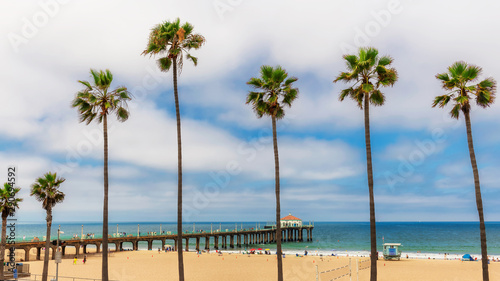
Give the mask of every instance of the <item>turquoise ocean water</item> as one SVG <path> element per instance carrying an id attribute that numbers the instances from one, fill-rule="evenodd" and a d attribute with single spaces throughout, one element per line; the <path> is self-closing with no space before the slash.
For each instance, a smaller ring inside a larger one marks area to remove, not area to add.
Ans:
<path id="1" fill-rule="evenodd" d="M 377 226 L 378 248 L 381 252 L 382 242 L 403 243 L 403 252 L 423 253 L 480 254 L 479 225 L 475 222 L 378 222 Z M 301 253 L 307 248 L 309 252 L 317 251 L 325 253 L 334 252 L 343 252 L 370 251 L 369 222 L 315 222 L 313 233 L 313 242 L 287 242 L 283 244 L 284 251 Z M 141 235 L 147 235 L 147 231 L 160 233 L 160 223 L 162 231 L 176 233 L 176 223 L 143 222 L 109 223 L 109 234 L 116 233 L 118 223 L 118 232 L 123 233 L 137 235 L 138 223 Z M 215 231 L 219 228 L 223 231 L 243 228 L 247 229 L 259 227 L 263 228 L 266 222 L 253 222 L 241 223 L 231 222 L 215 223 L 200 222 L 198 223 L 184 223 L 183 227 L 184 231 L 202 230 L 210 232 L 211 228 Z M 46 224 L 23 223 L 17 222 L 16 227 L 16 241 L 29 241 L 36 236 L 42 239 L 46 232 Z M 500 222 L 486 222 L 488 249 L 488 255 L 500 255 Z M 82 228 L 82 223 L 62 223 L 54 222 L 51 233 L 51 239 L 57 238 L 57 230 L 59 223 L 64 234 L 60 234 L 63 240 L 69 240 L 75 235 L 81 236 Z M 83 234 L 94 233 L 96 237 L 100 237 L 102 230 L 102 223 L 83 223 Z M 251 247 L 258 247 L 275 249 L 275 243 L 265 245 L 252 245 Z M 147 242 L 139 242 L 139 249 L 147 249 Z M 189 249 L 195 249 L 195 239 L 190 239 Z M 161 242 L 157 241 L 153 243 L 153 250 L 161 246 Z M 125 243 L 123 248 L 132 248 L 131 243 Z M 204 248 L 204 238 L 200 247 Z M 174 242 L 167 240 L 168 245 Z M 109 247 L 114 249 L 114 244 Z"/>

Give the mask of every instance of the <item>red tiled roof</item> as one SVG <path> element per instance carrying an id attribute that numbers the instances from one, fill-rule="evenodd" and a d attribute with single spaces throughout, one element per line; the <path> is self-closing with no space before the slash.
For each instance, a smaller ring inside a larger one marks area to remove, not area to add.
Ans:
<path id="1" fill-rule="evenodd" d="M 280 219 L 283 220 L 302 220 L 294 216 L 290 215 L 289 215 L 287 216 L 286 216 Z"/>

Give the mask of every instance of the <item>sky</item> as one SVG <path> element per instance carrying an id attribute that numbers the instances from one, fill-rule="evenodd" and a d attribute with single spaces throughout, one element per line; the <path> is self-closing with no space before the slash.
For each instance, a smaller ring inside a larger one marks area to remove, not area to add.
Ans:
<path id="1" fill-rule="evenodd" d="M 258 119 L 250 105 L 245 104 L 249 78 L 258 76 L 260 65 L 280 65 L 297 78 L 298 97 L 278 125 L 281 185 L 281 211 L 284 217 L 288 212 L 306 221 L 369 221 L 369 212 L 363 113 L 352 100 L 338 101 L 339 92 L 350 85 L 332 82 L 340 72 L 346 70 L 342 55 L 355 52 L 359 47 L 374 46 L 383 55 L 390 55 L 400 77 L 394 87 L 382 89 L 387 98 L 384 107 L 370 107 L 371 134 L 376 212 L 377 221 L 478 221 L 464 118 L 450 119 L 449 109 L 432 108 L 433 97 L 446 93 L 435 76 L 460 59 L 483 68 L 481 78 L 500 78 L 498 26 L 499 3 L 488 1 L 320 1 L 203 0 L 87 1 L 65 0 L 11 1 L 2 1 L 0 57 L 2 61 L 0 91 L 0 181 L 7 182 L 7 168 L 15 165 L 22 203 L 15 217 L 20 221 L 44 223 L 45 213 L 41 206 L 29 193 L 34 180 L 50 170 L 67 179 L 60 187 L 66 195 L 64 202 L 54 207 L 53 221 L 102 221 L 103 191 L 103 148 L 102 125 L 95 122 L 88 125 L 79 123 L 77 110 L 70 103 L 82 86 L 77 80 L 90 80 L 90 69 L 109 69 L 114 75 L 112 89 L 125 85 L 135 98 L 129 103 L 130 119 L 122 124 L 112 117 L 109 122 L 109 220 L 119 222 L 149 221 L 175 222 L 177 213 L 177 145 L 172 73 L 159 71 L 154 57 L 143 56 L 150 30 L 157 24 L 179 18 L 194 25 L 194 32 L 206 37 L 206 45 L 190 53 L 198 58 L 198 67 L 186 61 L 178 81 L 182 127 L 184 221 L 275 221 L 274 166 L 270 118 Z M 497 102 L 487 109 L 474 109 L 471 115 L 475 150 L 479 169 L 486 221 L 500 221 L 500 184 L 496 177 L 500 169 L 500 106 Z"/>

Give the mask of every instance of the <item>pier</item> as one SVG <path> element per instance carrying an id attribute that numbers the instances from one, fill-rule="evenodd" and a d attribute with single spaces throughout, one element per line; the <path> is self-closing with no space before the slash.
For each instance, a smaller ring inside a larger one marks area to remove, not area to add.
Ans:
<path id="1" fill-rule="evenodd" d="M 182 234 L 182 238 L 185 242 L 185 251 L 189 251 L 189 239 L 195 239 L 196 243 L 195 250 L 200 251 L 200 245 L 204 244 L 204 250 L 209 250 L 211 238 L 214 242 L 213 248 L 217 250 L 231 248 L 229 249 L 239 248 L 253 244 L 263 244 L 276 243 L 276 228 L 266 228 L 264 229 L 249 229 L 222 231 L 201 231 Z M 153 241 L 161 241 L 162 246 L 161 249 L 165 250 L 166 241 L 173 241 L 173 250 L 176 251 L 177 234 L 164 234 L 141 236 L 135 236 L 130 234 L 125 237 L 112 237 L 112 234 L 108 239 L 108 245 L 115 244 L 115 251 L 122 251 L 124 243 L 130 243 L 133 250 L 138 250 L 139 246 L 139 242 L 147 242 L 148 250 L 152 250 Z M 315 226 L 309 225 L 307 226 L 293 226 L 281 228 L 282 236 L 282 242 L 293 242 L 312 241 L 312 231 Z M 87 254 L 87 245 L 95 245 L 97 254 L 101 252 L 102 238 L 89 238 L 87 239 L 78 239 L 64 240 L 64 244 L 60 245 L 63 257 L 65 254 L 66 247 L 75 247 L 76 251 L 76 255 Z M 29 254 L 30 250 L 36 248 L 36 259 L 40 261 L 41 252 L 45 245 L 45 241 L 38 241 L 34 242 L 15 242 L 15 249 L 23 249 L 25 252 L 25 261 L 29 261 Z M 52 254 L 50 258 L 55 259 L 56 246 L 51 243 L 50 246 Z"/>

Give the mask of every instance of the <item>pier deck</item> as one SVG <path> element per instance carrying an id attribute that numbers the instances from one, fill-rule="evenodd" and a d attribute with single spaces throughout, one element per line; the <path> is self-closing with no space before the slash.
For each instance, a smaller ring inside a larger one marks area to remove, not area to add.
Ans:
<path id="1" fill-rule="evenodd" d="M 204 250 L 210 249 L 210 241 L 213 240 L 214 249 L 227 249 L 229 243 L 229 248 L 239 248 L 253 244 L 261 244 L 276 243 L 276 228 L 267 229 L 220 231 L 215 231 L 207 232 L 203 231 L 187 233 L 183 233 L 181 238 L 185 240 L 185 250 L 189 252 L 189 239 L 196 239 L 196 244 L 195 248 L 198 252 L 203 238 L 205 243 Z M 108 239 L 108 244 L 115 244 L 115 251 L 123 250 L 123 243 L 131 243 L 133 250 L 138 250 L 139 246 L 138 242 L 148 242 L 148 250 L 152 250 L 153 241 L 161 241 L 163 250 L 165 249 L 166 241 L 173 240 L 173 250 L 176 251 L 177 234 L 171 234 L 167 235 L 163 234 L 142 236 L 135 236 L 130 234 L 125 237 L 112 237 L 112 234 Z M 300 242 L 304 241 L 304 230 L 306 233 L 305 241 L 312 241 L 312 231 L 315 226 L 310 226 L 290 227 L 285 227 L 281 228 L 282 234 L 282 242 L 292 242 L 296 241 Z M 95 245 L 97 253 L 101 252 L 102 238 L 89 238 L 87 239 L 78 239 L 64 240 L 65 242 L 61 247 L 62 254 L 64 257 L 66 247 L 75 247 L 77 256 L 82 248 L 83 254 L 87 253 L 87 245 Z M 15 249 L 23 249 L 25 252 L 25 261 L 29 261 L 29 251 L 36 247 L 36 259 L 40 260 L 42 248 L 45 247 L 45 241 L 37 241 L 33 242 L 15 242 Z M 50 258 L 55 259 L 56 245 L 50 244 L 52 254 Z"/>

